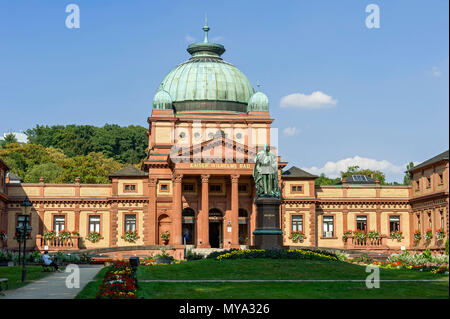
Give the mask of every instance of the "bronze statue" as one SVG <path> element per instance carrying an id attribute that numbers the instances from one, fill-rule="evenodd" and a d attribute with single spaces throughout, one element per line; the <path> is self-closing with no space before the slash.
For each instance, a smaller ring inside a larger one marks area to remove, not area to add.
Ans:
<path id="1" fill-rule="evenodd" d="M 278 183 L 278 166 L 277 159 L 274 154 L 270 151 L 270 147 L 266 144 L 263 151 L 260 151 L 256 156 L 255 161 L 255 165 L 253 171 L 253 176 L 255 181 L 257 197 L 273 197 L 280 198 L 280 191 Z"/>

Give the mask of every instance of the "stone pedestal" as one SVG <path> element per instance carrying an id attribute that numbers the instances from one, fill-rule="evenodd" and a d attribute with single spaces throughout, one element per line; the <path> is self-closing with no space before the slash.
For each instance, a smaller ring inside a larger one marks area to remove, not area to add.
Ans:
<path id="1" fill-rule="evenodd" d="M 277 198 L 267 197 L 260 197 L 255 200 L 257 210 L 256 223 L 256 228 L 253 233 L 255 246 L 256 249 L 281 249 L 283 245 L 282 231 L 280 227 L 279 211 L 279 207 L 281 203 L 281 200 Z"/>

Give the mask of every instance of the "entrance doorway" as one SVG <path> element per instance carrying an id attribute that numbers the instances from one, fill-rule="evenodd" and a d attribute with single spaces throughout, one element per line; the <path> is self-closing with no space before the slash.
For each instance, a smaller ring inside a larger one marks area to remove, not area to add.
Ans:
<path id="1" fill-rule="evenodd" d="M 185 208 L 182 212 L 182 243 L 186 245 L 193 245 L 195 242 L 195 212 L 193 209 L 189 208 Z"/>
<path id="2" fill-rule="evenodd" d="M 221 248 L 223 245 L 223 236 L 222 232 L 223 224 L 223 215 L 221 211 L 217 209 L 211 209 L 209 212 L 209 241 L 211 248 Z"/>

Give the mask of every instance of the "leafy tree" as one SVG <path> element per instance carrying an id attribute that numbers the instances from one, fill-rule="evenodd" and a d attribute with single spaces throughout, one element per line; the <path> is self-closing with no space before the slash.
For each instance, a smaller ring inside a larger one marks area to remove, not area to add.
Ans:
<path id="1" fill-rule="evenodd" d="M 58 182 L 67 183 L 73 183 L 76 177 L 79 177 L 81 183 L 110 183 L 108 175 L 122 168 L 124 165 L 110 158 L 106 158 L 102 153 L 96 152 L 98 153 L 93 152 L 86 155 L 81 155 L 69 158 L 62 164 L 63 171 L 58 180 Z"/>
<path id="2" fill-rule="evenodd" d="M 113 158 L 122 163 L 136 164 L 141 160 L 146 157 L 147 153 L 148 140 L 146 134 L 146 129 L 141 126 L 133 126 L 123 127 L 113 124 L 107 124 L 102 127 L 96 127 L 88 125 L 78 126 L 77 125 L 57 126 L 41 126 L 37 125 L 35 128 L 27 130 L 27 134 L 30 142 L 48 147 L 53 147 L 61 150 L 66 156 L 71 157 L 82 155 L 87 155 L 92 152 L 101 152 L 107 157 Z"/>
<path id="3" fill-rule="evenodd" d="M 63 171 L 63 169 L 56 164 L 49 162 L 50 163 L 45 163 L 33 166 L 28 172 L 25 176 L 24 182 L 29 183 L 37 183 L 40 181 L 40 177 L 44 177 L 46 183 L 53 183 L 57 182 L 59 178 Z"/>
<path id="4" fill-rule="evenodd" d="M 347 168 L 347 171 L 343 172 L 341 170 L 341 178 L 343 179 L 349 177 L 353 175 L 364 175 L 371 178 L 375 180 L 379 180 L 379 181 L 381 185 L 386 185 L 385 174 L 382 172 L 377 170 L 363 169 L 362 169 L 358 166 L 351 166 Z"/>
<path id="5" fill-rule="evenodd" d="M 18 141 L 14 134 L 13 133 L 9 133 L 8 135 L 7 133 L 3 140 L 0 141 L 0 146 L 2 146 L 13 143 L 18 143 Z"/>
<path id="6" fill-rule="evenodd" d="M 339 177 L 334 179 L 332 178 L 326 177 L 324 173 L 321 173 L 319 177 L 315 180 L 315 185 L 334 185 L 341 181 L 341 180 Z"/>
<path id="7" fill-rule="evenodd" d="M 406 170 L 403 182 L 404 185 L 410 185 L 411 181 L 411 174 L 409 172 L 410 169 L 414 167 L 414 163 L 412 162 L 411 162 L 406 166 Z"/>

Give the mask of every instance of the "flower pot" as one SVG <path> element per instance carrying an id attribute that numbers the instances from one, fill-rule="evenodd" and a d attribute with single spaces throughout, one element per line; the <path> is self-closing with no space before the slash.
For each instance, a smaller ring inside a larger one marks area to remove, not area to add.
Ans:
<path id="1" fill-rule="evenodd" d="M 160 258 L 156 258 L 155 261 L 156 264 L 171 264 L 172 260 L 170 259 Z"/>
<path id="2" fill-rule="evenodd" d="M 164 245 L 168 245 L 169 240 L 167 239 L 163 239 L 163 243 Z"/>

